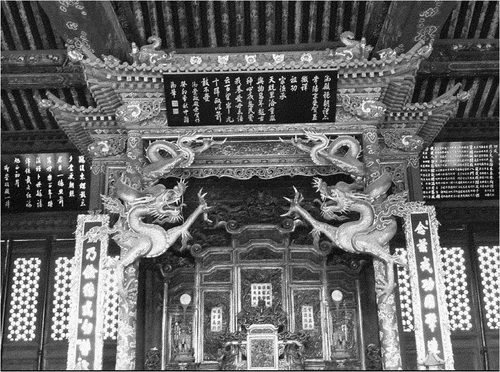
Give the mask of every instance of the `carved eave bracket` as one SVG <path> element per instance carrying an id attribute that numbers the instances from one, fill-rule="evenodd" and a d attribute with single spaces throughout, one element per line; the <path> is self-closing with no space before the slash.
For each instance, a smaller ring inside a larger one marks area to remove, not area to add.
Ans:
<path id="1" fill-rule="evenodd" d="M 117 127 L 114 115 L 107 115 L 98 108 L 88 107 L 90 108 L 79 107 L 66 103 L 49 92 L 47 92 L 48 99 L 38 100 L 39 106 L 44 109 L 48 109 L 69 138 L 72 142 L 82 154 L 88 157 L 94 157 L 99 156 L 92 149 L 96 140 L 93 135 L 111 134 L 115 135 L 121 133 L 115 129 L 109 129 Z"/>
<path id="2" fill-rule="evenodd" d="M 399 150 L 409 152 L 420 152 L 432 143 L 435 138 L 446 123 L 457 111 L 459 103 L 468 100 L 470 93 L 463 91 L 458 92 L 462 84 L 456 84 L 453 88 L 431 101 L 426 103 L 422 103 L 406 104 L 402 110 L 398 111 L 390 111 L 386 112 L 385 120 L 380 125 L 380 132 L 383 137 L 386 146 L 394 150 Z"/>

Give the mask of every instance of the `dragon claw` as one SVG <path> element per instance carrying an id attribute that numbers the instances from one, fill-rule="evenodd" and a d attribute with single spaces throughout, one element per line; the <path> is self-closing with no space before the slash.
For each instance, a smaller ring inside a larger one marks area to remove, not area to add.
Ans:
<path id="1" fill-rule="evenodd" d="M 380 296 L 378 298 L 378 302 L 381 304 L 385 303 L 388 298 L 393 292 L 395 288 L 395 284 L 387 281 L 383 279 L 379 279 L 379 283 L 375 285 L 375 287 L 376 291 L 380 293 Z"/>

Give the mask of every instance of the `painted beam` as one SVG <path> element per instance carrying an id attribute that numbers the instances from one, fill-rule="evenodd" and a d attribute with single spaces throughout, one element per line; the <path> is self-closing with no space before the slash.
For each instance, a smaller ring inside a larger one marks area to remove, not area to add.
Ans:
<path id="1" fill-rule="evenodd" d="M 428 42 L 433 41 L 439 37 L 440 31 L 453 10 L 456 6 L 456 1 L 421 1 L 417 2 L 409 1 L 392 1 L 387 14 L 375 48 L 375 52 L 388 48 L 396 49 L 402 52 L 410 50 L 415 44 L 421 40 Z"/>
<path id="2" fill-rule="evenodd" d="M 106 55 L 112 55 L 122 60 L 130 59 L 129 53 L 131 49 L 130 41 L 129 43 L 122 28 L 118 17 L 113 8 L 111 2 L 103 1 L 93 1 L 77 3 L 62 3 L 51 1 L 43 1 L 39 3 L 49 19 L 54 32 L 62 38 L 70 49 L 80 50 L 85 47 L 99 57 L 103 54 Z"/>
<path id="3" fill-rule="evenodd" d="M 2 89 L 12 90 L 13 89 L 40 89 L 65 88 L 75 86 L 82 86 L 86 85 L 83 73 L 79 72 L 62 73 L 57 72 L 53 73 L 33 73 L 11 74 L 1 74 L 1 81 Z"/>

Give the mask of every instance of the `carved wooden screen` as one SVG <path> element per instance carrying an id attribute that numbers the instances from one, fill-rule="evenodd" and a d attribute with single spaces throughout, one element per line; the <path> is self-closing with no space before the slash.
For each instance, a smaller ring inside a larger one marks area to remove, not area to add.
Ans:
<path id="1" fill-rule="evenodd" d="M 240 293 L 242 294 L 240 298 L 242 308 L 255 307 L 258 303 L 258 299 L 262 296 L 266 304 L 267 308 L 282 302 L 282 295 L 281 290 L 282 284 L 282 270 L 277 268 L 269 268 L 265 269 L 257 268 L 242 268 L 241 270 Z M 267 291 L 270 291 L 270 300 L 266 301 L 267 297 L 265 297 Z M 261 286 L 253 286 L 254 291 L 258 293 L 252 293 L 252 284 L 261 284 Z M 257 296 L 257 301 L 255 301 L 255 296 Z"/>

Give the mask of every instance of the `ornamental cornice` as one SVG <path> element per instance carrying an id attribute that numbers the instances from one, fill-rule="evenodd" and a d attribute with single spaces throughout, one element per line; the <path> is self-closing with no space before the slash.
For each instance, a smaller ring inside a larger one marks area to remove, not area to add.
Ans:
<path id="1" fill-rule="evenodd" d="M 203 126 L 197 127 L 193 126 L 179 127 L 168 127 L 165 122 L 164 128 L 153 127 L 149 129 L 139 125 L 127 127 L 127 129 L 137 131 L 144 139 L 153 138 L 172 138 L 195 132 L 200 135 L 205 136 L 230 137 L 254 137 L 265 136 L 266 138 L 273 137 L 296 135 L 303 135 L 305 129 L 319 133 L 323 133 L 328 135 L 351 134 L 361 134 L 366 129 L 371 127 L 376 128 L 379 121 L 373 120 L 371 121 L 339 123 L 311 123 L 289 124 L 265 125 L 248 125 L 228 126 L 224 125 L 218 126 Z"/>
<path id="2" fill-rule="evenodd" d="M 324 176 L 333 175 L 341 172 L 332 167 L 302 166 L 292 165 L 239 167 L 233 165 L 229 167 L 223 167 L 197 168 L 193 167 L 181 169 L 174 169 L 168 176 L 180 178 L 205 178 L 214 176 L 217 177 L 228 177 L 236 179 L 245 180 L 255 177 L 262 179 L 270 179 L 285 176 L 315 176 L 319 175 Z"/>
<path id="3" fill-rule="evenodd" d="M 134 54 L 135 62 L 131 64 L 127 62 L 121 63 L 115 59 L 101 60 L 97 58 L 81 58 L 81 62 L 88 76 L 102 77 L 108 80 L 152 82 L 163 74 L 243 72 L 310 70 L 338 70 L 340 78 L 360 78 L 400 74 L 410 70 L 416 72 L 421 60 L 428 57 L 433 48 L 421 41 L 406 53 L 398 55 L 391 53 L 382 54 L 380 58 L 368 59 L 361 55 L 347 56 L 338 52 L 341 48 L 334 50 L 299 52 L 288 52 L 274 53 L 270 52 L 252 53 L 200 54 L 182 54 L 174 52 L 167 53 L 161 50 L 157 50 L 159 38 L 153 44 L 144 46 Z"/>

